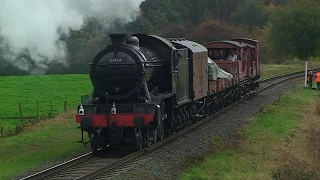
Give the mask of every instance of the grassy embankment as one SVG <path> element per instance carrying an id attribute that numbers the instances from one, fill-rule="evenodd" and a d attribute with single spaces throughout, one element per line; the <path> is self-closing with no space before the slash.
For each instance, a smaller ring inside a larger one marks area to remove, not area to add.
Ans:
<path id="1" fill-rule="evenodd" d="M 19 102 L 21 102 L 22 116 L 37 116 L 37 100 L 39 103 L 39 116 L 48 116 L 51 111 L 50 100 L 52 103 L 52 114 L 58 114 L 64 111 L 64 101 L 67 101 L 67 109 L 70 109 L 77 105 L 80 101 L 80 97 L 91 92 L 92 86 L 88 75 L 72 74 L 74 75 L 55 75 L 33 76 L 4 76 L 0 77 L 1 90 L 0 91 L 1 97 L 0 110 L 0 117 L 20 117 Z M 13 127 L 22 121 L 18 119 L 0 118 L 0 126 L 5 127 Z"/>
<path id="2" fill-rule="evenodd" d="M 74 115 L 69 112 L 59 116 L 49 121 L 43 121 L 32 126 L 24 130 L 24 132 L 16 136 L 0 139 L 0 179 L 3 180 L 9 179 L 21 172 L 28 169 L 37 167 L 41 164 L 51 162 L 56 159 L 74 155 L 75 154 L 83 152 L 86 148 L 81 144 L 76 142 L 81 139 L 79 128 L 77 129 L 78 126 L 75 122 Z M 88 140 L 86 135 L 85 138 Z"/>
<path id="3" fill-rule="evenodd" d="M 320 98 L 318 92 L 306 89 L 298 88 L 267 107 L 255 118 L 248 124 L 243 127 L 238 135 L 228 142 L 218 139 L 213 140 L 212 148 L 212 152 L 202 160 L 195 160 L 196 164 L 181 175 L 181 180 L 198 179 L 281 179 L 320 179 L 320 159 L 319 157 L 320 153 L 320 130 L 319 125 L 320 121 L 319 117 L 320 113 Z"/>
<path id="4" fill-rule="evenodd" d="M 261 79 L 269 78 L 270 77 L 293 72 L 300 71 L 304 71 L 305 69 L 305 62 L 298 62 L 300 63 L 290 64 L 262 64 L 261 67 Z M 317 61 L 313 60 L 315 61 L 310 61 L 308 64 L 308 69 L 313 69 L 320 68 L 320 61 Z"/>
<path id="5" fill-rule="evenodd" d="M 71 155 L 75 153 L 79 153 L 85 149 L 82 144 L 76 143 L 80 138 L 80 131 L 74 119 L 74 109 L 68 112 L 60 115 L 55 118 L 33 125 L 17 136 L 0 139 L 0 179 L 8 179 L 27 169 L 36 167 L 43 163 L 49 162 L 57 158 Z M 88 75 L 56 75 L 34 76 L 12 76 L 0 77 L 2 100 L 0 106 L 1 109 L 5 109 L 7 111 L 2 111 L 0 116 L 19 116 L 18 101 L 22 101 L 22 110 L 24 116 L 32 116 L 36 115 L 36 101 L 39 100 L 39 115 L 46 115 L 50 110 L 50 100 L 52 100 L 53 112 L 55 114 L 62 113 L 64 109 L 64 101 L 68 101 L 68 105 L 77 105 L 80 101 L 80 97 L 91 92 L 92 86 Z M 0 119 L 0 126 L 13 126 L 21 122 L 20 120 L 4 119 Z"/>
<path id="6" fill-rule="evenodd" d="M 49 162 L 57 158 L 69 156 L 73 153 L 81 152 L 85 149 L 82 144 L 75 143 L 80 139 L 80 132 L 74 119 L 74 114 L 67 113 L 48 121 L 41 122 L 26 130 L 17 136 L 1 139 L 0 140 L 0 179 L 8 179 L 16 175 L 20 172 L 28 169 L 38 167 L 41 163 Z M 77 102 L 81 95 L 88 93 L 91 89 L 90 81 L 88 76 L 84 75 L 80 77 L 77 75 L 64 75 L 62 76 L 38 76 L 39 80 L 34 80 L 34 88 L 38 94 L 34 99 L 29 98 L 29 101 L 35 102 L 40 97 L 50 99 L 53 97 L 60 96 L 60 102 L 56 105 L 62 109 L 61 105 L 63 101 L 73 97 Z M 282 70 L 283 66 L 262 65 L 262 78 L 270 77 L 275 72 L 282 72 Z M 33 83 L 26 83 L 21 86 L 17 86 L 11 85 L 9 90 L 6 91 L 15 93 L 23 90 L 15 90 L 21 88 L 30 89 L 29 85 Z M 17 93 L 16 97 L 22 97 L 15 99 L 14 103 L 22 98 L 26 98 L 26 96 L 18 96 L 22 94 L 30 93 L 24 90 L 25 93 Z M 11 77 L 18 79 L 15 81 L 23 81 L 24 78 L 32 78 L 30 77 Z M 4 84 L 7 84 L 11 82 L 5 80 L 6 77 L 1 77 Z M 3 102 L 0 106 L 6 106 Z M 78 93 L 78 95 L 73 94 L 70 92 Z M 301 70 L 300 66 L 296 69 Z M 271 67 L 274 69 L 268 68 L 264 67 Z M 73 90 L 69 90 L 71 86 Z"/>

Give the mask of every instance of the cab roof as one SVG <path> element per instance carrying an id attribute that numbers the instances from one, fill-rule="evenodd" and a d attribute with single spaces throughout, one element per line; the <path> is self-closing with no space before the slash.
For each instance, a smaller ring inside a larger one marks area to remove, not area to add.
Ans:
<path id="1" fill-rule="evenodd" d="M 198 43 L 193 41 L 187 40 L 184 38 L 167 38 L 167 40 L 176 45 L 180 45 L 185 47 L 187 48 L 194 53 L 199 52 L 206 52 L 208 51 L 206 47 Z"/>
<path id="2" fill-rule="evenodd" d="M 243 48 L 247 47 L 251 48 L 255 48 L 255 46 L 242 42 L 235 41 L 229 40 L 224 40 L 220 41 L 212 41 L 205 44 L 203 45 L 206 46 L 208 48 Z"/>

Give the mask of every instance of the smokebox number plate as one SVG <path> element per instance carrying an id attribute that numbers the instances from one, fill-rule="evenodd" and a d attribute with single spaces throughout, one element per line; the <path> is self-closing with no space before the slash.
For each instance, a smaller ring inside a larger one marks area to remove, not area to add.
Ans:
<path id="1" fill-rule="evenodd" d="M 126 59 L 123 57 L 118 57 L 116 58 L 112 58 L 108 59 L 108 63 L 111 64 L 119 64 L 126 63 Z"/>

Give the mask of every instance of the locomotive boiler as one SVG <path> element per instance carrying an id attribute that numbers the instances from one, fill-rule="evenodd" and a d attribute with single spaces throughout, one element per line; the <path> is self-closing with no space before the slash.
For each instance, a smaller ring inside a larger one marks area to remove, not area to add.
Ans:
<path id="1" fill-rule="evenodd" d="M 106 103 L 106 99 L 118 103 L 134 103 L 147 101 L 151 101 L 149 88 L 152 83 L 159 82 L 157 74 L 163 67 L 164 63 L 155 52 L 147 48 L 139 46 L 139 40 L 137 37 L 133 36 L 126 39 L 127 35 L 125 34 L 111 34 L 111 45 L 99 53 L 94 59 L 91 65 L 90 76 L 92 82 L 95 89 L 94 97 L 98 103 Z"/>
<path id="2" fill-rule="evenodd" d="M 140 150 L 162 139 L 207 116 L 232 103 L 256 88 L 258 74 L 251 75 L 247 78 L 238 74 L 243 75 L 242 69 L 249 69 L 255 72 L 260 72 L 258 67 L 246 67 L 252 64 L 248 59 L 246 63 L 238 62 L 232 62 L 232 67 L 237 69 L 234 74 L 226 72 L 218 67 L 208 56 L 208 50 L 204 45 L 181 38 L 170 38 L 166 39 L 158 36 L 145 34 L 133 34 L 118 33 L 110 34 L 111 44 L 99 52 L 92 61 L 90 71 L 90 77 L 93 87 L 93 91 L 89 102 L 84 103 L 78 106 L 78 113 L 75 121 L 80 124 L 82 135 L 82 143 L 90 143 L 94 155 L 100 148 L 104 148 L 110 145 L 131 144 Z M 250 48 L 256 51 L 259 46 L 251 45 L 242 42 L 241 48 Z M 90 141 L 84 142 L 83 133 L 88 132 Z M 252 59 L 258 64 L 260 59 Z M 224 72 L 215 74 L 212 72 Z M 225 78 L 223 74 L 229 74 Z"/>

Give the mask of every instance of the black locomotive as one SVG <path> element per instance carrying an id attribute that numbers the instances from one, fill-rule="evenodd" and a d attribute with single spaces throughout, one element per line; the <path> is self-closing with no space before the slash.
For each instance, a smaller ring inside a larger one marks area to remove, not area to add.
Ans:
<path id="1" fill-rule="evenodd" d="M 240 85 L 231 81 L 230 86 L 218 92 L 209 92 L 208 65 L 208 52 L 207 48 L 200 44 L 180 38 L 178 39 L 166 39 L 155 35 L 139 34 L 128 35 L 124 33 L 110 34 L 111 44 L 96 55 L 91 65 L 90 76 L 93 86 L 93 91 L 92 96 L 89 102 L 79 106 L 79 112 L 76 116 L 76 121 L 80 124 L 82 132 L 82 143 L 83 141 L 83 130 L 89 134 L 92 150 L 95 154 L 99 148 L 109 145 L 126 144 L 136 144 L 139 150 L 150 145 L 183 128 L 189 124 L 194 123 L 203 117 L 213 113 L 226 104 L 229 97 L 224 94 L 231 94 Z M 249 84 L 256 82 L 249 82 Z"/>

